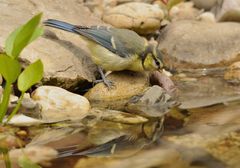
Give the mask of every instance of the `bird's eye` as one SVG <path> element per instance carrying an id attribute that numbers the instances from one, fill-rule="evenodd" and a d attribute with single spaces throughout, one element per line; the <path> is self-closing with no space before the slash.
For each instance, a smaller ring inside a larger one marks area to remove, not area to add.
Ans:
<path id="1" fill-rule="evenodd" d="M 154 64 L 155 68 L 159 68 L 160 66 L 160 62 L 159 61 L 154 59 L 153 62 L 153 66 Z"/>

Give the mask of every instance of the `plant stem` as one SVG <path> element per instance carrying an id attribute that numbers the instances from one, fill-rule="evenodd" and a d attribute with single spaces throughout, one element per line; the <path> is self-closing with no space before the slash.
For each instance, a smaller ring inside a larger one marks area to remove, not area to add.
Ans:
<path id="1" fill-rule="evenodd" d="M 2 147 L 0 147 L 0 155 L 2 152 L 4 162 L 5 164 L 5 168 L 11 168 L 11 166 L 12 168 L 10 159 L 9 154 L 9 149 Z"/>
<path id="2" fill-rule="evenodd" d="M 19 96 L 18 102 L 16 106 L 8 117 L 7 121 L 8 123 L 15 114 L 16 114 L 19 109 L 21 105 L 22 100 L 25 93 L 26 92 L 22 92 L 20 98 Z"/>
<path id="3" fill-rule="evenodd" d="M 6 168 L 11 168 L 11 166 L 12 168 L 11 163 L 9 155 L 9 152 L 7 148 L 7 151 L 3 153 L 3 156 Z"/>
<path id="4" fill-rule="evenodd" d="M 11 89 L 11 84 L 8 82 L 7 81 L 4 89 L 3 96 L 3 97 L 2 101 L 0 105 L 0 123 L 2 123 L 4 117 L 7 111 L 8 106 L 11 92 L 12 88 Z"/>

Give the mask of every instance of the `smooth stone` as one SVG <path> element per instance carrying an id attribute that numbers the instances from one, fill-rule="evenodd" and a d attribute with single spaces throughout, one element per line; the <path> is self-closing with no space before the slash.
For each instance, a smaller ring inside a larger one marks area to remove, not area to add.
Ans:
<path id="1" fill-rule="evenodd" d="M 200 15 L 201 11 L 199 9 L 195 8 L 193 2 L 184 2 L 180 3 L 172 7 L 169 12 L 169 16 L 171 20 L 171 21 L 186 20 L 194 20 Z"/>
<path id="2" fill-rule="evenodd" d="M 217 20 L 221 22 L 231 21 L 234 22 L 240 22 L 240 0 L 223 0 L 223 2 L 216 5 L 212 10 L 215 12 Z"/>
<path id="3" fill-rule="evenodd" d="M 191 0 L 193 1 L 195 6 L 200 9 L 210 10 L 217 2 L 219 0 Z"/>
<path id="4" fill-rule="evenodd" d="M 70 92 L 64 89 L 58 87 L 50 86 L 42 86 L 38 88 L 32 93 L 32 99 L 39 103 L 42 107 L 41 115 L 43 120 L 53 121 L 56 120 L 79 120 L 85 117 L 88 113 L 90 108 L 90 104 L 88 100 L 84 97 Z"/>
<path id="5" fill-rule="evenodd" d="M 179 70 L 183 69 L 200 68 L 221 67 L 225 67 L 238 60 L 240 60 L 240 45 L 239 47 L 240 39 L 240 24 L 231 22 L 225 23 L 213 23 L 205 22 L 193 21 L 187 20 L 189 21 L 180 21 L 169 24 L 163 32 L 160 39 L 159 48 L 164 53 L 163 60 L 166 66 L 170 68 Z"/>
<path id="6" fill-rule="evenodd" d="M 205 12 L 201 14 L 197 17 L 197 20 L 206 22 L 215 23 L 216 21 L 215 15 L 211 12 Z"/>
<path id="7" fill-rule="evenodd" d="M 136 73 L 128 71 L 124 71 L 122 72 L 115 72 L 109 75 L 107 78 L 114 82 L 114 87 L 110 89 L 109 89 L 102 83 L 97 84 L 84 95 L 91 103 L 92 106 L 97 107 L 108 108 L 117 110 L 124 110 L 125 105 L 131 97 L 139 94 L 143 92 L 149 85 L 149 81 L 147 75 L 143 73 Z"/>
<path id="8" fill-rule="evenodd" d="M 240 83 L 240 62 L 236 62 L 234 63 L 228 67 L 224 75 L 224 79 L 231 83 L 238 84 Z"/>
<path id="9" fill-rule="evenodd" d="M 90 59 L 90 52 L 86 46 L 86 42 L 77 35 L 51 28 L 44 27 L 45 31 L 45 35 L 39 38 L 24 49 L 20 56 L 25 63 L 33 62 L 40 58 L 44 65 L 44 83 L 53 85 L 60 86 L 66 89 L 73 89 L 81 83 L 95 80 L 95 75 L 96 67 Z M 1 1 L 0 4 L 1 16 L 0 20 L 1 24 L 0 31 L 1 32 L 0 39 L 0 43 L 4 44 L 7 37 L 12 31 L 38 13 L 43 11 L 43 16 L 42 21 L 49 19 L 57 19 L 79 25 L 89 26 L 92 25 L 103 25 L 103 22 L 98 18 L 94 16 L 84 4 L 79 1 L 73 0 L 69 0 L 67 3 L 62 1 L 54 0 L 44 0 L 40 1 L 36 0 L 18 2 L 18 0 L 9 0 L 7 1 Z"/>
<path id="10" fill-rule="evenodd" d="M 133 2 L 131 3 L 127 3 L 120 5 L 117 6 L 106 11 L 103 16 L 103 21 L 112 25 L 115 27 L 120 28 L 132 29 L 138 33 L 143 34 L 147 34 L 152 33 L 159 29 L 161 25 L 161 21 L 164 17 L 164 14 L 161 8 L 157 5 L 153 5 L 144 3 Z"/>
<path id="11" fill-rule="evenodd" d="M 18 114 L 23 114 L 29 117 L 37 118 L 40 119 L 41 113 L 40 115 L 41 108 L 39 104 L 32 99 L 30 98 L 30 94 L 25 92 L 24 97 L 22 100 L 21 105 L 18 111 Z M 14 110 L 13 109 L 17 106 L 15 105 L 17 105 L 18 97 L 14 95 L 11 95 L 10 99 L 10 103 L 8 109 L 9 112 Z"/>
<path id="12" fill-rule="evenodd" d="M 16 115 L 15 114 L 9 122 L 6 121 L 8 120 L 4 120 L 4 122 L 8 122 L 6 123 L 8 124 L 19 127 L 37 126 L 41 124 L 44 124 L 44 122 L 40 120 L 33 118 L 20 114 L 21 115 L 17 114 Z"/>
<path id="13" fill-rule="evenodd" d="M 85 7 L 86 5 L 91 11 L 92 12 L 97 16 L 99 17 L 103 17 L 102 16 L 104 12 L 105 11 L 110 8 L 111 8 L 117 5 L 117 0 L 106 0 L 108 1 L 104 0 L 89 0 L 87 1 L 84 2 Z"/>

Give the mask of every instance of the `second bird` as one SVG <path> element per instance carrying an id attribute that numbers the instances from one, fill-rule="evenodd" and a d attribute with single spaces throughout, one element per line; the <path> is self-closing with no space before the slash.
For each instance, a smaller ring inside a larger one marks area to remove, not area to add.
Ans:
<path id="1" fill-rule="evenodd" d="M 139 71 L 151 71 L 160 69 L 163 67 L 162 60 L 162 56 L 160 52 L 155 45 L 150 44 L 136 33 L 133 31 L 127 29 L 123 29 L 113 28 L 102 26 L 93 26 L 89 27 L 73 25 L 68 23 L 56 20 L 51 19 L 44 21 L 44 25 L 60 29 L 80 35 L 88 42 L 88 48 L 90 49 L 92 61 L 99 66 L 100 73 L 104 83 L 110 88 L 110 83 L 106 79 L 103 74 L 101 68 L 108 71 L 120 71 L 124 70 Z"/>

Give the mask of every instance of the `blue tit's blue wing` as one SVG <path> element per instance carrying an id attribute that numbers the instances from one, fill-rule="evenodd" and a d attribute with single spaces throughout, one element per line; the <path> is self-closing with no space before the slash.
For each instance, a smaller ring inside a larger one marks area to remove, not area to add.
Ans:
<path id="1" fill-rule="evenodd" d="M 112 52 L 122 57 L 128 57 L 129 55 L 138 54 L 138 55 L 144 52 L 145 48 L 145 43 L 143 39 L 138 34 L 133 31 L 125 29 L 110 28 L 103 26 L 94 26 L 90 27 L 80 26 L 73 25 L 68 23 L 52 19 L 51 19 L 44 21 L 44 25 L 48 26 L 53 27 L 67 31 L 81 35 L 93 41 L 106 48 Z"/>
<path id="2" fill-rule="evenodd" d="M 144 50 L 144 40 L 138 35 L 134 32 L 130 30 L 122 29 L 110 28 L 103 26 L 91 26 L 93 27 L 86 28 L 78 27 L 73 30 L 77 32 L 76 33 L 80 34 L 90 39 L 106 48 L 112 52 L 122 57 L 128 57 L 129 55 L 136 54 L 141 54 Z"/>

